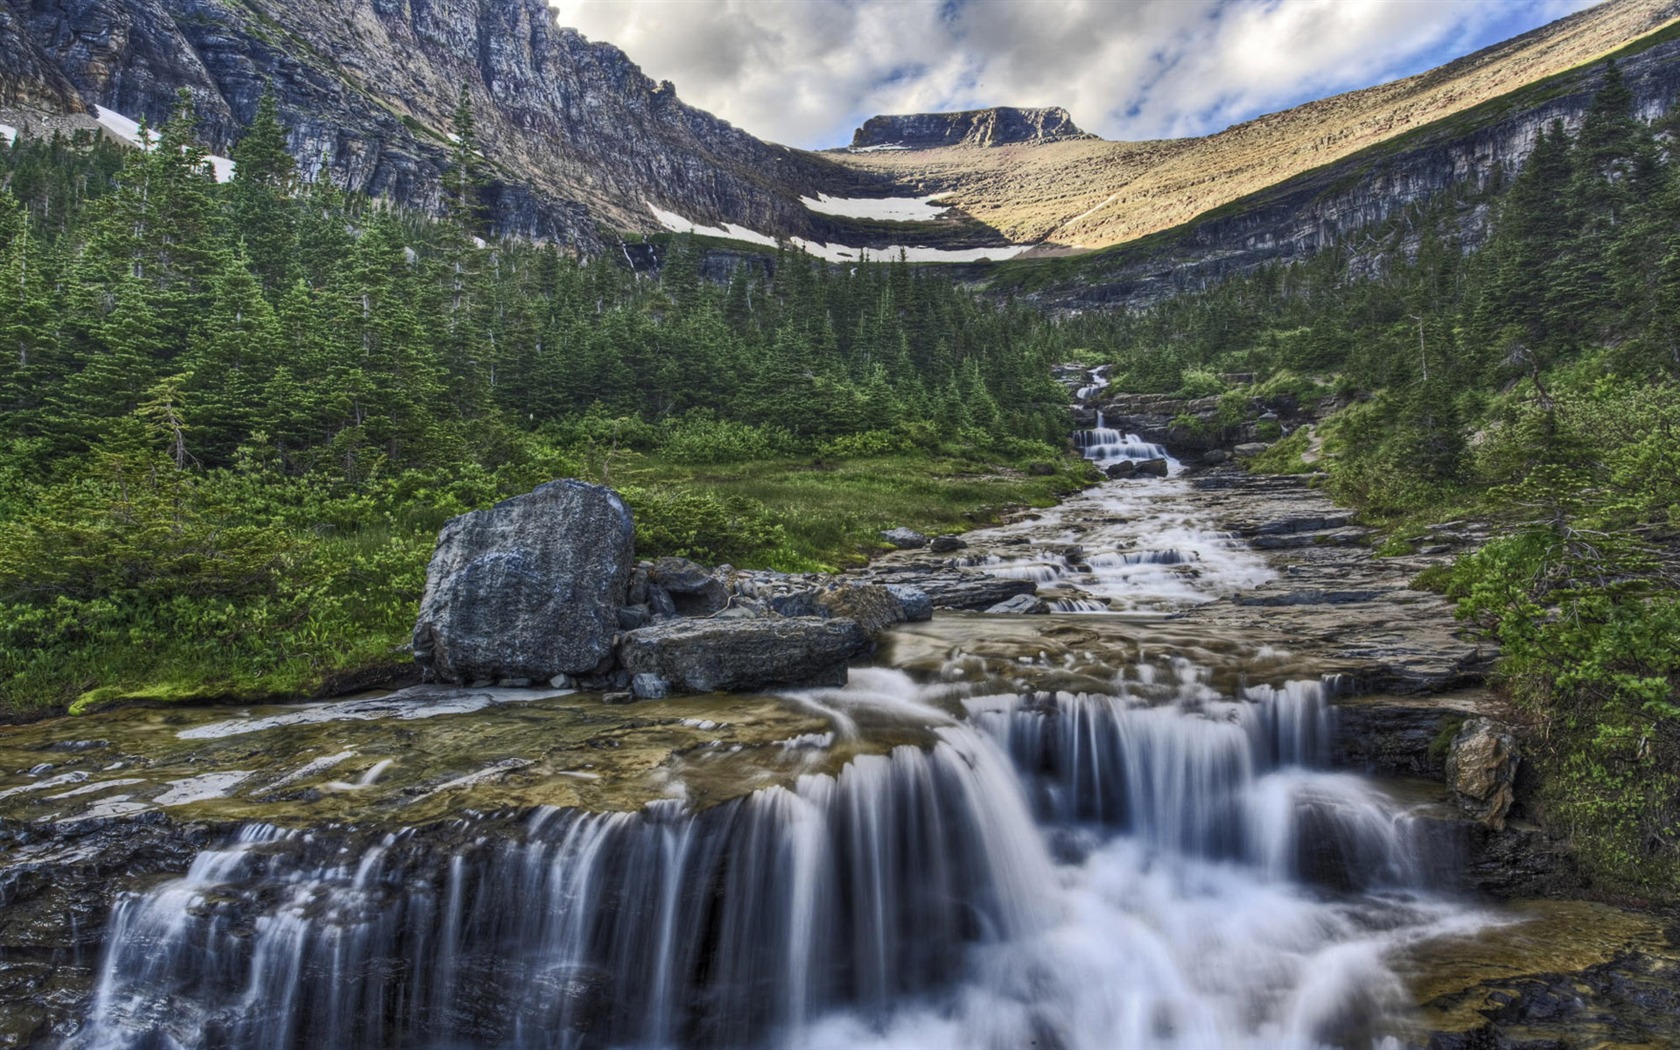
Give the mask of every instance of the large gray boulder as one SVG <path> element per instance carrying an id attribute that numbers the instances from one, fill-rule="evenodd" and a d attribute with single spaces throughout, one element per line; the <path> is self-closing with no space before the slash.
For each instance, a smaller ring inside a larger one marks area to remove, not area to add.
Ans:
<path id="1" fill-rule="evenodd" d="M 633 564 L 633 522 L 627 507 L 611 489 L 574 480 L 552 482 L 493 507 L 452 518 L 442 529 L 430 565 L 413 643 L 415 657 L 431 680 L 451 682 L 520 678 L 547 680 L 559 674 L 584 675 L 600 669 L 609 660 Z"/>
<path id="2" fill-rule="evenodd" d="M 755 690 L 773 686 L 841 686 L 847 681 L 847 663 L 871 650 L 870 636 L 855 620 L 841 619 L 765 617 L 748 619 L 734 618 L 680 619 L 661 622 L 626 633 L 619 643 L 619 663 L 633 675 L 656 675 L 668 682 L 673 692 L 690 693 Z"/>

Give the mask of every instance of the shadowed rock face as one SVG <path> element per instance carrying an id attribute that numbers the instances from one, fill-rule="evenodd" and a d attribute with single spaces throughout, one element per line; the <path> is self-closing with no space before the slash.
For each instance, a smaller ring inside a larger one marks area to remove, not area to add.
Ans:
<path id="1" fill-rule="evenodd" d="M 984 147 L 1082 137 L 1086 135 L 1073 122 L 1068 112 L 1060 107 L 1038 108 L 996 107 L 987 109 L 949 113 L 875 116 L 854 132 L 853 149 L 887 146 L 898 146 L 918 149 L 960 145 Z"/>
<path id="2" fill-rule="evenodd" d="M 558 674 L 588 674 L 609 658 L 633 563 L 633 525 L 628 509 L 611 489 L 571 480 L 550 483 L 486 510 L 460 516 L 445 524 L 428 570 L 428 579 L 414 636 L 414 655 L 432 679 L 449 682 L 503 679 L 547 680 Z"/>

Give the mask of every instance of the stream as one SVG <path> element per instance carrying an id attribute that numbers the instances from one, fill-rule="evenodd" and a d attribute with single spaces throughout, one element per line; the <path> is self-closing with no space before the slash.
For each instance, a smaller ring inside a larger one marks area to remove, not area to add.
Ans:
<path id="1" fill-rule="evenodd" d="M 1659 923 L 1593 904 L 1496 905 L 1475 894 L 1464 875 L 1468 839 L 1439 782 L 1353 768 L 1339 705 L 1442 692 L 1459 704 L 1479 654 L 1430 598 L 1405 590 L 1406 565 L 1381 571 L 1321 498 L 1222 475 L 1199 479 L 1169 460 L 1169 477 L 1118 480 L 966 539 L 955 563 L 1039 583 L 1049 615 L 948 614 L 895 628 L 845 688 L 606 705 L 567 690 L 424 690 L 324 704 L 111 713 L 91 728 L 66 719 L 0 734 L 0 811 L 9 830 L 0 891 L 10 895 L 0 980 L 14 1044 L 86 1050 L 592 1048 L 1362 1048 L 1397 1050 L 1481 1025 L 1505 978 L 1609 964 L 1635 943 L 1666 952 Z M 1165 457 L 1165 450 L 1100 425 L 1078 441 L 1099 462 Z M 1596 1015 L 1569 1030 L 1599 1040 L 1610 1024 Z M 36 955 L 12 948 L 31 929 Z"/>

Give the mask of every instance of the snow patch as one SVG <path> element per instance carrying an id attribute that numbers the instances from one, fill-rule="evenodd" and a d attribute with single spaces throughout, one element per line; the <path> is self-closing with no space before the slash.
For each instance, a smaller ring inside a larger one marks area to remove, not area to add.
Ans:
<path id="1" fill-rule="evenodd" d="M 146 142 L 142 142 L 140 126 L 138 122 L 117 112 L 95 105 L 95 119 L 103 127 L 114 135 L 136 146 L 148 147 L 158 141 L 159 135 L 155 129 L 146 129 Z M 215 180 L 219 183 L 230 182 L 234 175 L 235 162 L 228 158 L 215 155 L 206 155 L 206 160 L 211 166 Z"/>
<path id="2" fill-rule="evenodd" d="M 834 198 L 822 193 L 817 198 L 801 197 L 801 201 L 808 210 L 822 214 L 845 217 L 887 221 L 928 221 L 936 218 L 949 209 L 933 204 L 935 196 L 916 198 Z"/>
<path id="3" fill-rule="evenodd" d="M 911 148 L 902 144 L 891 143 L 889 144 L 879 144 L 866 147 L 847 147 L 847 152 L 854 153 L 868 153 L 890 151 L 903 151 Z"/>
<path id="4" fill-rule="evenodd" d="M 844 245 L 815 242 L 800 238 L 790 238 L 788 243 L 807 253 L 832 262 L 855 262 L 867 257 L 884 261 L 898 260 L 902 254 L 907 261 L 921 263 L 945 262 L 954 263 L 1009 259 L 1032 247 L 1028 244 L 1008 245 L 969 249 L 945 249 L 930 247 L 893 245 L 883 248 L 856 248 Z M 648 202 L 649 210 L 666 229 L 680 233 L 687 232 L 774 247 L 777 243 L 775 238 L 735 224 L 708 226 L 697 223 L 676 213 L 664 210 Z"/>
<path id="5" fill-rule="evenodd" d="M 739 240 L 774 247 L 777 243 L 775 239 L 747 228 L 734 224 L 725 224 L 718 226 L 705 226 L 683 217 L 677 213 L 664 210 L 648 203 L 649 208 L 661 225 L 674 232 L 687 232 L 716 237 Z"/>
<path id="6" fill-rule="evenodd" d="M 5 144 L 9 146 L 15 141 L 18 135 L 18 129 L 9 125 L 4 124 L 0 124 L 0 139 L 4 139 Z"/>

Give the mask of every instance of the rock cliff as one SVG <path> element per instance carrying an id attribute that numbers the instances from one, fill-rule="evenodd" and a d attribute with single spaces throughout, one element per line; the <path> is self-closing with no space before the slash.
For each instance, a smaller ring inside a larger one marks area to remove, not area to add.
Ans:
<path id="1" fill-rule="evenodd" d="M 830 230 L 798 202 L 802 193 L 856 194 L 888 180 L 841 168 L 829 159 L 764 142 L 678 100 L 672 84 L 653 82 L 619 50 L 559 27 L 543 0 L 322 0 L 302 5 L 269 0 L 0 0 L 0 105 L 77 111 L 86 103 L 156 122 L 166 116 L 178 87 L 192 90 L 211 149 L 224 152 L 253 114 L 265 84 L 273 84 L 302 171 L 354 190 L 387 196 L 421 208 L 436 207 L 450 143 L 446 133 L 462 83 L 473 100 L 480 139 L 495 176 L 486 196 L 499 230 L 602 250 L 613 240 L 604 230 L 657 231 L 649 203 L 700 222 L 733 221 L 756 229 L 823 238 Z"/>
<path id="2" fill-rule="evenodd" d="M 1040 108 L 995 107 L 986 109 L 949 113 L 875 116 L 854 132 L 852 150 L 891 147 L 919 149 L 959 146 L 986 147 L 1087 137 L 1073 122 L 1068 112 L 1060 107 Z"/>

